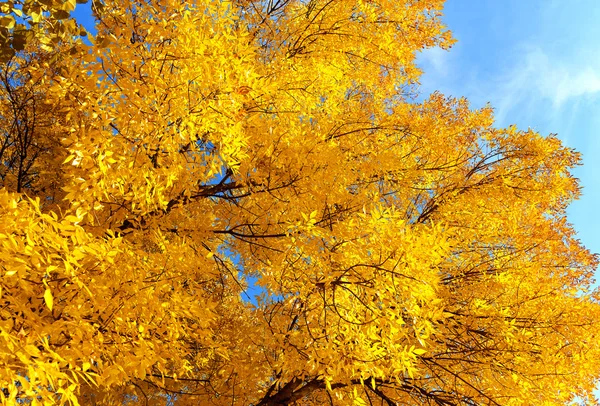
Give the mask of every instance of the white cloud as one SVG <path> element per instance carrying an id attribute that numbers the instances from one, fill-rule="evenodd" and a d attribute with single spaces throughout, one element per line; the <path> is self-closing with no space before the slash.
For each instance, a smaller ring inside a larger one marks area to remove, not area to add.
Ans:
<path id="1" fill-rule="evenodd" d="M 579 68 L 568 67 L 565 63 L 551 61 L 545 53 L 539 49 L 533 49 L 527 55 L 527 68 L 533 84 L 537 86 L 537 90 L 544 96 L 552 101 L 553 105 L 557 108 L 561 107 L 565 101 L 574 98 L 589 94 L 594 94 L 600 91 L 600 77 L 599 72 L 595 70 L 589 65 Z"/>
<path id="2" fill-rule="evenodd" d="M 496 115 L 499 122 L 504 122 L 507 114 L 517 108 L 525 108 L 538 106 L 538 103 L 546 101 L 550 103 L 555 113 L 559 110 L 568 102 L 579 102 L 582 97 L 593 96 L 600 92 L 600 69 L 594 69 L 591 64 L 582 65 L 581 63 L 571 64 L 561 60 L 553 60 L 539 48 L 529 48 L 523 47 L 517 62 L 500 77 L 491 81 L 491 94 L 495 100 L 495 104 L 497 108 Z"/>
<path id="3" fill-rule="evenodd" d="M 430 48 L 421 51 L 418 55 L 418 64 L 421 65 L 427 74 L 433 74 L 440 78 L 448 76 L 451 66 L 450 59 L 452 55 L 448 50 L 445 50 L 438 47 Z"/>

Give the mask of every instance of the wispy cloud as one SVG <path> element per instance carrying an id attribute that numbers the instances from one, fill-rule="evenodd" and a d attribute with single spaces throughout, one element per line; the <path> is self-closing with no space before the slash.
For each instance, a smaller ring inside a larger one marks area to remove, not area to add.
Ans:
<path id="1" fill-rule="evenodd" d="M 570 142 L 579 130 L 577 121 L 581 120 L 580 113 L 600 104 L 600 52 L 595 52 L 595 45 L 587 44 L 559 53 L 554 42 L 550 41 L 540 45 L 529 42 L 500 49 L 490 55 L 490 60 L 481 60 L 481 52 L 459 46 L 449 52 L 438 48 L 428 49 L 418 55 L 418 63 L 424 70 L 422 93 L 425 97 L 436 89 L 448 95 L 458 97 L 464 95 L 468 97 L 475 109 L 489 102 L 495 111 L 496 123 L 499 127 L 515 124 L 523 128 L 531 126 L 542 133 L 558 131 L 566 142 Z"/>
<path id="2" fill-rule="evenodd" d="M 527 81 L 532 84 L 541 95 L 551 100 L 554 107 L 558 108 L 562 106 L 564 102 L 570 99 L 590 94 L 594 94 L 600 92 L 600 73 L 590 65 L 575 67 L 569 67 L 563 62 L 552 61 L 540 48 L 535 48 L 526 53 L 525 62 L 525 67 L 520 66 L 516 66 L 517 71 L 524 70 Z"/>
<path id="3" fill-rule="evenodd" d="M 522 47 L 521 57 L 516 59 L 515 63 L 507 68 L 501 75 L 486 83 L 485 87 L 496 101 L 496 114 L 499 122 L 504 122 L 506 116 L 516 108 L 530 111 L 542 104 L 549 104 L 552 108 L 554 114 L 565 106 L 567 102 L 579 103 L 580 99 L 600 94 L 600 69 L 595 69 L 591 63 L 586 65 L 576 64 L 571 66 L 567 62 L 550 58 L 542 49 L 535 47 Z"/>
<path id="4" fill-rule="evenodd" d="M 418 56 L 418 62 L 428 74 L 435 75 L 439 78 L 447 77 L 450 72 L 452 64 L 451 63 L 452 54 L 448 51 L 437 47 L 422 50 Z"/>

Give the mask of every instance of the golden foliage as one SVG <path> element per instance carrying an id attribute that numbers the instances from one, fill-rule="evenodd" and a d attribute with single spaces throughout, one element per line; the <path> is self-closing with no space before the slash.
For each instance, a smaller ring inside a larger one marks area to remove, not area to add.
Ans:
<path id="1" fill-rule="evenodd" d="M 47 51 L 54 49 L 57 44 L 63 41 L 69 40 L 74 36 L 86 36 L 87 32 L 70 15 L 78 3 L 87 3 L 87 0 L 15 0 L 0 3 L 0 61 L 5 62 L 15 55 L 16 51 L 22 51 L 28 43 L 34 43 L 41 48 Z M 103 6 L 101 0 L 92 0 L 94 12 L 99 12 Z"/>
<path id="2" fill-rule="evenodd" d="M 278 405 L 299 404 L 559 405 L 590 401 L 599 372 L 598 293 L 590 288 L 597 259 L 580 244 L 565 217 L 566 206 L 580 191 L 569 171 L 580 159 L 554 136 L 493 126 L 492 109 L 471 110 L 466 102 L 435 93 L 420 103 L 413 96 L 420 73 L 414 62 L 416 52 L 432 46 L 451 47 L 453 40 L 440 21 L 442 0 L 284 0 L 258 1 L 106 0 L 97 16 L 97 35 L 89 45 L 66 40 L 41 49 L 35 37 L 2 67 L 0 94 L 1 159 L 0 186 L 0 398 L 4 404 Z"/>

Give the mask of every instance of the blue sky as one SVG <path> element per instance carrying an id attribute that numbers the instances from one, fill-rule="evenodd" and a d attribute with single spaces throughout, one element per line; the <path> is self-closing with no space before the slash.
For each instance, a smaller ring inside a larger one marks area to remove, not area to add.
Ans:
<path id="1" fill-rule="evenodd" d="M 597 178 L 600 173 L 600 44 L 600 1 L 590 0 L 447 0 L 443 21 L 459 41 L 449 52 L 438 49 L 428 50 L 419 56 L 419 64 L 424 71 L 421 93 L 425 95 L 437 90 L 452 97 L 466 96 L 475 108 L 483 106 L 488 102 L 494 107 L 498 126 L 514 124 L 523 129 L 530 127 L 543 134 L 556 133 L 569 146 L 583 153 L 583 166 L 576 168 L 574 173 L 583 187 L 583 196 L 571 205 L 567 216 L 574 225 L 582 242 L 593 252 L 600 253 L 600 240 L 596 230 L 600 229 L 600 185 Z"/>

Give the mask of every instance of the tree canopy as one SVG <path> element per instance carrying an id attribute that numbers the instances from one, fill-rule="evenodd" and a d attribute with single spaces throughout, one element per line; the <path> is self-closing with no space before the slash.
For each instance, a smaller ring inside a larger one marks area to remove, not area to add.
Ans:
<path id="1" fill-rule="evenodd" d="M 14 0 L 0 3 L 0 61 L 5 61 L 14 56 L 16 52 L 24 50 L 27 43 L 33 43 L 45 50 L 52 50 L 57 43 L 67 40 L 74 35 L 87 36 L 86 30 L 71 16 L 71 12 L 75 10 L 77 3 L 87 3 L 87 0 Z M 101 0 L 92 0 L 92 7 L 95 12 L 101 12 L 103 4 Z"/>
<path id="2" fill-rule="evenodd" d="M 44 43 L 56 20 L 71 26 L 67 15 L 43 12 L 21 50 L 6 52 L 0 78 L 0 398 L 5 405 L 360 405 L 560 405 L 594 402 L 592 393 L 600 375 L 600 296 L 591 279 L 599 261 L 578 240 L 566 217 L 566 207 L 581 192 L 571 170 L 581 158 L 552 135 L 494 126 L 492 107 L 472 110 L 467 101 L 435 93 L 421 101 L 417 96 L 420 71 L 414 62 L 417 52 L 432 47 L 450 48 L 454 41 L 441 21 L 442 0 L 107 0 L 96 3 L 96 35 L 84 43 L 68 30 Z M 74 2 L 38 1 L 43 5 L 72 10 Z M 5 18 L 17 8 L 2 10 L 7 39 L 14 28 Z"/>

